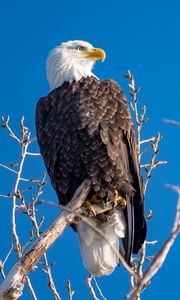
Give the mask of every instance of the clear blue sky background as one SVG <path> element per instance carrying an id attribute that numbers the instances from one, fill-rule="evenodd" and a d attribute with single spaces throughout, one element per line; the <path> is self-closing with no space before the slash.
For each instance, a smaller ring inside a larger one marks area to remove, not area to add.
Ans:
<path id="1" fill-rule="evenodd" d="M 158 239 L 159 243 L 155 246 L 148 249 L 148 254 L 152 255 L 158 251 L 170 232 L 175 212 L 176 200 L 176 195 L 165 187 L 165 183 L 180 184 L 179 167 L 180 132 L 178 128 L 163 123 L 161 118 L 172 118 L 180 121 L 179 112 L 179 86 L 180 20 L 180 4 L 178 0 L 126 1 L 83 1 L 34 1 L 12 0 L 10 1 L 1 1 L 0 10 L 1 45 L 0 49 L 1 67 L 0 71 L 1 99 L 1 115 L 10 115 L 14 130 L 18 132 L 18 123 L 21 116 L 25 116 L 27 126 L 31 129 L 33 135 L 35 135 L 34 117 L 36 103 L 39 98 L 49 92 L 45 71 L 45 61 L 49 51 L 61 42 L 73 39 L 81 39 L 91 42 L 94 46 L 103 48 L 107 54 L 107 58 L 104 64 L 98 63 L 95 68 L 95 74 L 101 78 L 111 78 L 116 80 L 127 94 L 127 81 L 121 76 L 129 69 L 134 73 L 137 84 L 141 86 L 140 102 L 146 104 L 150 121 L 145 125 L 143 136 L 148 138 L 160 131 L 164 137 L 160 147 L 160 159 L 168 161 L 168 165 L 159 167 L 153 174 L 153 178 L 148 190 L 146 201 L 146 211 L 153 210 L 154 219 L 149 222 L 148 239 Z M 49 251 L 48 256 L 51 262 L 56 261 L 54 268 L 55 280 L 58 290 L 64 300 L 68 298 L 65 286 L 67 279 L 71 279 L 72 287 L 76 292 L 73 299 L 91 299 L 84 283 L 87 273 L 82 264 L 76 235 L 69 228 Z M 153 279 L 151 285 L 144 293 L 142 299 L 146 300 L 155 299 L 177 299 L 179 287 L 179 276 L 178 241 L 169 254 L 164 266 Z M 116 269 L 113 275 L 98 280 L 108 300 L 122 299 L 128 289 L 128 277 L 124 269 L 121 267 Z M 4 257 L 8 250 L 10 239 L 10 204 L 9 200 L 0 199 L 1 215 L 0 258 Z M 15 143 L 7 138 L 5 131 L 1 130 L 0 135 L 1 162 L 18 161 L 19 157 Z M 31 275 L 39 299 L 53 299 L 46 283 L 46 274 L 40 273 L 41 265 L 38 271 Z M 30 158 L 26 161 L 24 176 L 31 178 L 42 174 L 44 168 L 41 158 Z M 12 190 L 13 176 L 1 169 L 0 177 L 1 193 L 7 193 Z M 23 244 L 27 241 L 30 224 L 26 221 L 26 217 L 18 214 L 18 229 Z M 38 215 L 45 215 L 45 228 L 58 212 L 56 208 L 42 207 Z M 55 194 L 49 184 L 45 189 L 44 198 L 50 200 L 57 201 Z M 6 268 L 7 272 L 15 259 L 13 254 Z M 29 294 L 26 290 L 22 299 L 31 299 Z M 27 202 L 30 197 L 30 192 L 27 196 Z M 37 146 L 32 147 L 37 150 Z"/>

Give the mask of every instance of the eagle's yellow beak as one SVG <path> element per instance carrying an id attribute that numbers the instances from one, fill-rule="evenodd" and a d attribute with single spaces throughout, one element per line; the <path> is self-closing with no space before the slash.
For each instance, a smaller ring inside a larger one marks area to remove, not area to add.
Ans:
<path id="1" fill-rule="evenodd" d="M 99 48 L 93 48 L 89 50 L 86 52 L 86 57 L 89 57 L 96 61 L 97 60 L 102 60 L 102 62 L 105 60 L 106 56 L 106 54 L 104 50 Z"/>

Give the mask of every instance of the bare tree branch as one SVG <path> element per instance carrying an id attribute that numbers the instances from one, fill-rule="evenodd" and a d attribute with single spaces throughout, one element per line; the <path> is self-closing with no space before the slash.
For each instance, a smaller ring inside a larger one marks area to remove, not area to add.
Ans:
<path id="1" fill-rule="evenodd" d="M 74 213 L 70 213 L 66 211 L 62 211 L 59 215 L 54 221 L 39 238 L 21 258 L 17 262 L 13 267 L 3 282 L 0 287 L 0 299 L 3 300 L 18 299 L 22 294 L 24 284 L 23 284 L 26 276 L 34 267 L 40 258 L 63 232 L 67 226 L 76 221 L 76 216 Z M 90 187 L 90 182 L 86 179 L 77 190 L 72 200 L 66 207 L 72 210 L 78 209 L 82 204 L 86 197 L 89 191 Z"/>
<path id="2" fill-rule="evenodd" d="M 139 93 L 140 89 L 140 87 L 136 88 L 135 83 L 134 77 L 131 73 L 129 69 L 128 72 L 128 73 L 123 76 L 128 79 L 129 79 L 130 83 L 129 85 L 131 92 L 130 90 L 130 95 L 132 98 L 132 102 L 130 102 L 130 106 L 134 114 L 135 119 L 137 127 L 137 143 L 139 156 L 139 160 L 140 160 L 140 156 L 141 150 L 140 151 L 141 137 L 141 131 L 143 123 L 147 121 L 147 118 L 145 118 L 146 108 L 145 104 L 142 108 L 142 112 L 140 116 L 139 117 L 138 108 L 138 99 L 137 94 Z"/>
<path id="3" fill-rule="evenodd" d="M 146 177 L 143 188 L 144 194 L 146 193 L 147 186 L 149 181 L 151 178 L 151 176 L 152 170 L 156 168 L 158 164 L 165 164 L 168 162 L 164 161 L 155 161 L 156 157 L 157 156 L 159 152 L 158 147 L 159 143 L 162 138 L 161 134 L 158 132 L 157 136 L 153 141 L 152 143 L 151 141 L 151 146 L 153 150 L 153 152 L 150 160 L 149 167 L 150 168 L 145 167 L 145 170 L 147 174 Z"/>

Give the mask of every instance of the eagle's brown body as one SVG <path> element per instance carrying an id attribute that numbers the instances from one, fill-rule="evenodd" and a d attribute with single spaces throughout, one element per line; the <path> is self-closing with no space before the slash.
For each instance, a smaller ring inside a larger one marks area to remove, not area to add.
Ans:
<path id="1" fill-rule="evenodd" d="M 136 253 L 143 244 L 146 234 L 146 223 L 144 217 L 144 204 L 142 187 L 142 181 L 138 159 L 138 155 L 132 122 L 127 102 L 122 91 L 114 81 L 108 80 L 99 80 L 93 77 L 87 77 L 75 82 L 69 83 L 65 82 L 61 87 L 55 89 L 46 97 L 41 98 L 37 105 L 36 118 L 37 136 L 43 158 L 54 188 L 58 196 L 60 203 L 67 204 L 71 199 L 75 191 L 78 187 L 85 179 L 90 178 L 92 185 L 91 193 L 97 195 L 102 199 L 106 199 L 109 191 L 118 190 L 119 194 L 127 200 L 127 207 L 125 210 L 125 215 L 127 223 L 127 233 L 125 245 L 125 250 L 129 251 L 128 257 L 132 249 Z"/>

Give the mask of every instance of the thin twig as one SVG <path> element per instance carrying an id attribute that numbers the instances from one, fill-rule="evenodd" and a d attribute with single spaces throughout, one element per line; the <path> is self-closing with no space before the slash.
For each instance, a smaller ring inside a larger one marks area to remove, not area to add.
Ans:
<path id="1" fill-rule="evenodd" d="M 8 170 L 13 173 L 17 174 L 18 172 L 10 168 L 5 165 L 0 163 L 0 167 L 4 167 L 3 168 Z"/>
<path id="2" fill-rule="evenodd" d="M 138 100 L 137 95 L 140 89 L 141 88 L 137 88 L 137 90 L 135 86 L 135 81 L 133 76 L 129 70 L 128 69 L 128 74 L 124 75 L 124 77 L 128 78 L 130 82 L 129 86 L 131 90 L 130 93 L 131 98 L 132 96 L 133 102 L 130 102 L 130 105 L 133 111 L 137 127 L 137 140 L 138 152 L 140 155 L 140 147 L 141 133 L 141 129 L 143 121 L 142 122 L 145 112 L 145 106 L 141 117 L 139 117 L 137 105 L 138 104 Z"/>
<path id="3" fill-rule="evenodd" d="M 26 282 L 31 295 L 33 300 L 38 300 L 38 299 L 33 288 L 30 280 L 28 276 L 26 276 Z"/>
<path id="4" fill-rule="evenodd" d="M 169 162 L 165 161 L 159 161 L 155 162 L 155 163 L 156 167 L 158 165 L 166 164 Z M 141 164 L 141 168 L 149 167 L 152 165 L 149 163 L 147 164 Z"/>
<path id="5" fill-rule="evenodd" d="M 17 137 L 9 126 L 10 117 L 8 116 L 6 119 L 3 115 L 1 118 L 3 122 L 3 124 L 4 125 L 0 126 L 5 128 L 9 131 L 9 135 L 19 143 L 21 144 L 21 140 Z"/>
<path id="6" fill-rule="evenodd" d="M 143 270 L 142 269 L 145 259 L 146 249 L 146 242 L 144 242 L 140 251 L 139 263 L 137 265 L 137 272 L 140 278 L 142 278 L 143 274 Z"/>
<path id="7" fill-rule="evenodd" d="M 45 268 L 46 266 L 46 272 L 48 276 L 48 279 L 49 287 L 53 295 L 55 300 L 61 300 L 61 298 L 58 292 L 57 291 L 56 286 L 55 288 L 54 280 L 52 274 L 50 266 L 49 268 L 46 252 L 44 255 L 43 253 L 43 257 Z"/>
<path id="8" fill-rule="evenodd" d="M 145 243 L 148 245 L 153 245 L 154 246 L 158 241 L 159 240 L 155 240 L 151 241 L 146 241 Z"/>
<path id="9" fill-rule="evenodd" d="M 140 141 L 140 145 L 146 143 L 150 143 L 155 141 L 155 137 L 151 137 L 151 138 L 143 140 Z"/>
<path id="10" fill-rule="evenodd" d="M 95 277 L 93 277 L 94 282 L 98 291 L 100 295 L 103 300 L 107 300 L 107 298 L 103 295 L 102 291 L 99 286 Z"/>
<path id="11" fill-rule="evenodd" d="M 158 164 L 162 164 L 167 163 L 166 161 L 162 162 L 164 161 L 156 161 L 155 163 L 156 156 L 157 156 L 159 152 L 158 147 L 159 143 L 162 138 L 161 134 L 159 133 L 158 133 L 156 138 L 151 144 L 151 148 L 152 146 L 153 152 L 150 160 L 150 164 L 149 168 L 145 168 L 147 174 L 146 177 L 143 188 L 144 195 L 146 192 L 147 186 L 149 181 L 151 177 L 152 170 L 156 168 Z"/>
<path id="12" fill-rule="evenodd" d="M 22 147 L 21 152 L 21 160 L 19 166 L 19 171 L 18 169 L 16 180 L 13 191 L 12 204 L 12 211 L 11 215 L 12 219 L 12 234 L 14 243 L 18 258 L 21 257 L 22 254 L 21 247 L 19 240 L 19 239 L 16 228 L 16 193 L 17 193 L 23 167 L 26 155 L 26 152 L 28 148 L 29 143 L 28 142 L 30 138 L 30 134 L 28 134 L 27 141 L 26 143 L 21 143 Z"/>
<path id="13" fill-rule="evenodd" d="M 35 182 L 33 183 L 38 182 L 40 181 L 37 179 L 32 179 L 34 180 L 25 178 L 20 178 L 21 181 L 28 182 Z"/>
<path id="14" fill-rule="evenodd" d="M 92 275 L 89 275 L 86 280 L 86 283 L 89 290 L 90 294 L 92 298 L 92 300 L 99 300 L 99 298 L 97 298 L 96 294 L 93 287 L 91 282 L 93 277 Z"/>
<path id="15" fill-rule="evenodd" d="M 39 153 L 27 152 L 27 155 L 32 156 L 41 156 L 41 154 Z"/>
<path id="16" fill-rule="evenodd" d="M 74 290 L 71 290 L 71 283 L 69 279 L 66 284 L 66 286 L 69 296 L 70 300 L 74 299 L 73 298 L 73 296 L 75 292 Z"/>
<path id="17" fill-rule="evenodd" d="M 143 124 L 149 120 L 145 117 L 146 112 L 146 108 L 145 104 L 141 109 L 142 109 L 140 116 L 138 110 L 138 98 L 137 96 L 140 90 L 140 87 L 136 88 L 135 83 L 134 77 L 131 73 L 129 69 L 128 72 L 124 77 L 129 79 L 130 83 L 129 85 L 131 92 L 130 90 L 130 95 L 132 99 L 132 101 L 130 101 L 130 106 L 133 112 L 135 118 L 137 135 L 137 145 L 139 157 L 139 162 L 141 158 L 141 144 L 147 142 L 148 140 L 141 141 L 141 132 Z M 149 139 L 152 140 L 153 138 Z"/>

